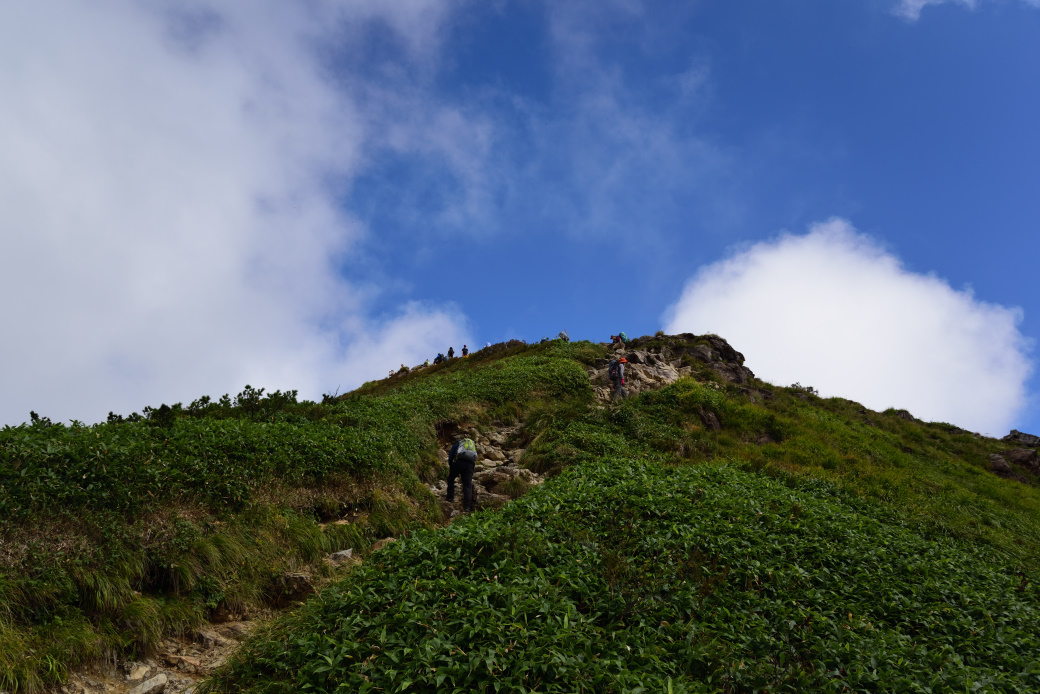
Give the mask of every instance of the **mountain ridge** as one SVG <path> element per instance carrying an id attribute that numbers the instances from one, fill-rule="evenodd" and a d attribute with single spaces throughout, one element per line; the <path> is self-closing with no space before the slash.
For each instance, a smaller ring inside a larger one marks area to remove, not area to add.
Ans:
<path id="1" fill-rule="evenodd" d="M 195 634 L 209 617 L 258 609 L 290 591 L 286 577 L 302 565 L 316 565 L 318 586 L 343 572 L 322 562 L 323 556 L 346 548 L 366 557 L 374 540 L 441 525 L 452 511 L 435 499 L 445 446 L 462 427 L 487 438 L 487 452 L 509 449 L 509 469 L 530 474 L 514 495 L 542 495 L 530 482 L 603 465 L 606 460 L 629 460 L 626 465 L 727 467 L 745 475 L 799 484 L 816 479 L 841 491 L 846 505 L 868 500 L 889 523 L 906 524 L 921 538 L 949 539 L 983 547 L 1018 576 L 1025 597 L 1034 599 L 1038 540 L 1036 474 L 1028 465 L 1010 462 L 1018 479 L 1004 480 L 991 473 L 989 457 L 1009 451 L 1006 444 L 942 424 L 921 423 L 901 411 L 872 412 L 848 400 L 818 398 L 809 387 L 777 387 L 757 380 L 739 353 L 718 336 L 658 335 L 634 339 L 624 353 L 630 357 L 631 398 L 619 404 L 608 403 L 604 373 L 609 347 L 590 343 L 502 344 L 444 364 L 373 383 L 323 403 L 298 403 L 294 396 L 246 389 L 239 397 L 150 410 L 148 419 L 85 427 L 5 427 L 0 504 L 21 518 L 4 522 L 5 559 L 0 575 L 7 618 L 0 617 L 0 645 L 28 650 L 62 630 L 53 620 L 75 624 L 80 646 L 54 676 L 44 674 L 44 657 L 34 670 L 0 657 L 0 689 L 29 692 L 64 679 L 67 668 L 109 657 L 132 657 L 154 653 L 165 633 Z M 42 527 L 19 558 L 11 545 L 33 535 L 24 525 L 41 507 L 19 506 L 27 477 L 43 470 L 29 485 L 34 492 L 66 503 L 81 524 L 74 561 L 63 564 L 45 552 L 59 547 Z M 117 490 L 169 495 L 157 508 L 121 500 Z M 120 473 L 103 477 L 97 469 L 120 455 L 125 459 Z M 42 580 L 53 588 L 29 596 L 25 593 Z M 113 548 L 129 557 L 118 567 L 110 560 Z M 33 559 L 43 559 L 45 571 L 26 569 Z M 240 576 L 232 568 L 235 561 L 251 568 Z M 507 474 L 488 466 L 486 479 Z M 124 637 L 104 637 L 106 628 Z M 108 497 L 118 508 L 103 508 Z"/>

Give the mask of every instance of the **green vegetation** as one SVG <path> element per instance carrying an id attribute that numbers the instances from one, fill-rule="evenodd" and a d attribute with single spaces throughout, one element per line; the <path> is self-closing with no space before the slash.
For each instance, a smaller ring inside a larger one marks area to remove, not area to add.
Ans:
<path id="1" fill-rule="evenodd" d="M 477 514 L 438 532 L 420 533 L 374 556 L 372 561 L 240 652 L 235 665 L 209 684 L 210 692 L 527 691 L 554 692 L 871 691 L 1034 691 L 1040 686 L 1040 595 L 986 552 L 952 541 L 930 541 L 828 483 L 791 477 L 776 481 L 725 465 L 675 468 L 628 459 L 608 459 L 574 468 L 500 512 Z"/>
<path id="2" fill-rule="evenodd" d="M 297 402 L 296 393 L 270 393 L 248 387 L 238 396 L 145 410 L 145 415 L 115 416 L 102 425 L 54 425 L 45 419 L 0 431 L 0 691 L 35 691 L 65 678 L 69 668 L 81 663 L 150 652 L 164 634 L 190 632 L 212 614 L 280 603 L 285 574 L 341 548 L 366 551 L 373 540 L 442 522 L 440 509 L 425 485 L 442 473 L 436 457 L 438 424 L 487 425 L 495 419 L 522 417 L 529 403 L 590 399 L 587 377 L 578 359 L 592 346 L 587 345 L 503 346 L 499 351 L 510 359 L 460 359 L 422 379 L 408 378 L 367 385 L 361 392 L 322 403 Z M 350 524 L 322 524 L 335 519 L 348 519 Z"/>
<path id="3" fill-rule="evenodd" d="M 571 410 L 562 416 L 535 411 L 527 426 L 533 438 L 527 450 L 531 467 L 538 470 L 556 470 L 608 456 L 625 456 L 636 450 L 646 458 L 677 465 L 727 460 L 739 462 L 744 469 L 768 476 L 810 476 L 832 482 L 856 496 L 876 500 L 896 518 L 931 536 L 952 536 L 989 545 L 1025 567 L 1037 566 L 1040 554 L 1040 480 L 1023 470 L 1031 485 L 999 478 L 988 471 L 988 455 L 1007 446 L 948 425 L 907 420 L 897 412 L 874 413 L 849 400 L 812 397 L 799 388 L 778 388 L 759 383 L 756 388 L 719 384 L 705 376 L 683 379 L 666 388 L 642 394 L 606 411 L 587 410 L 578 412 L 573 404 L 558 406 L 555 411 Z M 700 413 L 713 413 L 723 428 L 715 432 L 704 425 Z"/>
<path id="4" fill-rule="evenodd" d="M 734 385 L 692 355 L 681 357 L 693 376 L 607 407 L 595 403 L 585 369 L 608 354 L 598 344 L 508 344 L 312 403 L 247 387 L 238 397 L 154 409 L 96 426 L 35 424 L 0 430 L 0 691 L 34 691 L 59 680 L 77 663 L 149 652 L 164 634 L 191 631 L 209 616 L 283 602 L 286 573 L 311 565 L 319 583 L 336 581 L 296 614 L 257 638 L 210 686 L 213 691 L 382 691 L 429 690 L 636 691 L 1033 691 L 1040 685 L 1036 635 L 1040 547 L 1040 480 L 1023 471 L 1024 483 L 990 474 L 987 457 L 1005 446 L 945 424 L 922 423 L 900 411 L 872 412 L 843 399 L 820 399 L 809 386 Z M 559 477 L 533 490 L 517 478 L 501 490 L 518 500 L 499 513 L 477 513 L 447 527 L 426 485 L 444 473 L 435 454 L 459 428 L 515 424 L 527 467 Z M 365 555 L 373 539 L 410 535 L 343 576 L 319 561 L 328 552 L 350 547 Z M 638 348 L 711 344 L 704 337 L 642 338 Z"/>

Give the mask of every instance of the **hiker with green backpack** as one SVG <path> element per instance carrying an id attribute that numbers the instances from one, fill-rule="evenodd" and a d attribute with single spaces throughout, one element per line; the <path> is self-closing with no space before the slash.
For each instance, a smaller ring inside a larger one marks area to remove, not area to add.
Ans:
<path id="1" fill-rule="evenodd" d="M 454 502 L 456 477 L 461 477 L 463 496 L 463 503 L 464 511 L 469 512 L 474 511 L 473 488 L 473 477 L 477 455 L 476 446 L 471 438 L 466 437 L 456 441 L 449 452 L 449 473 L 447 484 L 446 500 L 450 503 Z"/>
<path id="2" fill-rule="evenodd" d="M 610 361 L 608 368 L 608 377 L 612 384 L 612 401 L 627 397 L 627 392 L 624 387 L 625 383 L 625 366 L 628 362 L 626 358 L 622 357 L 621 358 Z"/>
<path id="3" fill-rule="evenodd" d="M 624 331 L 623 331 L 616 335 L 611 335 L 612 349 L 617 350 L 624 349 L 628 345 L 629 339 Z"/>

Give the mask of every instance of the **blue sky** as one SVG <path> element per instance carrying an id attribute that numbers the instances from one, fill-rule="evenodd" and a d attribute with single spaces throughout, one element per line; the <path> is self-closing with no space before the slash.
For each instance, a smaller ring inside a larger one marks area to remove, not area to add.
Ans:
<path id="1" fill-rule="evenodd" d="M 18 1 L 0 10 L 0 181 L 0 269 L 5 331 L 0 422 L 20 423 L 31 408 L 56 419 L 98 420 L 107 413 L 237 391 L 244 385 L 299 389 L 306 398 L 344 389 L 462 343 L 542 338 L 565 328 L 577 339 L 605 340 L 612 332 L 709 331 L 728 337 L 758 375 L 777 383 L 799 382 L 882 409 L 892 406 L 997 436 L 1015 428 L 1040 434 L 1035 348 L 1040 303 L 1031 278 L 1040 239 L 1040 7 L 1035 0 L 652 2 L 605 0 L 467 2 L 460 0 L 257 2 L 237 10 L 209 0 L 67 2 L 59 13 Z"/>

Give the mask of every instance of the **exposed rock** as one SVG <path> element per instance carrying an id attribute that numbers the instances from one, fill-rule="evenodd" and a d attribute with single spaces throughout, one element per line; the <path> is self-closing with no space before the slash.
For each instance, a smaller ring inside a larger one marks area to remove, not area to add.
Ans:
<path id="1" fill-rule="evenodd" d="M 508 472 L 507 469 L 495 469 L 476 474 L 473 479 L 480 483 L 487 490 L 491 490 L 507 480 L 512 479 L 513 475 Z"/>
<path id="2" fill-rule="evenodd" d="M 999 476 L 1025 484 L 1029 484 L 1029 481 L 1023 476 L 1014 470 L 1005 458 L 999 454 L 991 454 L 989 457 L 990 469 Z"/>
<path id="3" fill-rule="evenodd" d="M 914 422 L 918 421 L 910 412 L 904 409 L 894 411 L 895 416 L 906 421 Z"/>
<path id="4" fill-rule="evenodd" d="M 1017 430 L 1012 430 L 1009 434 L 1000 440 L 1011 443 L 1017 443 L 1021 445 L 1032 447 L 1040 447 L 1040 437 L 1030 434 L 1021 432 Z"/>
<path id="5" fill-rule="evenodd" d="M 201 660 L 196 657 L 184 655 L 173 655 L 167 654 L 164 658 L 167 665 L 173 668 L 190 673 L 198 673 L 201 668 Z"/>
<path id="6" fill-rule="evenodd" d="M 715 356 L 711 349 L 705 345 L 701 344 L 693 347 L 690 351 L 690 355 L 706 363 L 710 363 L 715 361 Z"/>
<path id="7" fill-rule="evenodd" d="M 227 645 L 229 641 L 214 630 L 210 629 L 202 629 L 197 632 L 196 639 L 207 648 L 213 648 Z"/>
<path id="8" fill-rule="evenodd" d="M 722 427 L 715 413 L 710 411 L 703 410 L 699 412 L 700 419 L 709 430 L 716 431 L 720 430 Z"/>
<path id="9" fill-rule="evenodd" d="M 239 622 L 231 623 L 226 625 L 226 629 L 232 634 L 239 637 L 245 637 L 253 630 L 253 626 L 250 624 Z"/>
<path id="10" fill-rule="evenodd" d="M 711 366 L 719 376 L 729 382 L 744 385 L 754 375 L 748 368 L 741 365 L 725 363 L 715 363 Z"/>
<path id="11" fill-rule="evenodd" d="M 132 688 L 128 694 L 160 694 L 165 691 L 169 680 L 166 674 L 162 673 Z"/>
<path id="12" fill-rule="evenodd" d="M 989 455 L 990 470 L 1001 476 L 1009 476 L 1011 473 L 1011 468 L 1008 462 L 1003 456 L 994 453 Z"/>
<path id="13" fill-rule="evenodd" d="M 1027 448 L 1005 450 L 1001 455 L 1009 462 L 1016 465 L 1024 467 L 1036 473 L 1040 473 L 1040 453 L 1035 449 Z"/>
<path id="14" fill-rule="evenodd" d="M 329 560 L 333 563 L 338 565 L 352 561 L 353 557 L 353 549 L 346 549 L 328 555 Z"/>
<path id="15" fill-rule="evenodd" d="M 652 365 L 656 360 L 648 351 L 634 351 L 627 354 L 626 358 L 629 363 L 644 365 Z"/>
<path id="16" fill-rule="evenodd" d="M 151 667 L 145 664 L 130 664 L 132 665 L 127 676 L 127 680 L 133 682 L 144 680 L 151 672 Z"/>

